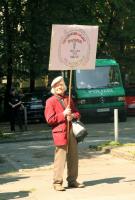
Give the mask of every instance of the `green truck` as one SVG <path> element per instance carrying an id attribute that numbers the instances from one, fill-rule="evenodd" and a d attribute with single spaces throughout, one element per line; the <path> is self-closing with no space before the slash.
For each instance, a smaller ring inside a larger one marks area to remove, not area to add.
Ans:
<path id="1" fill-rule="evenodd" d="M 110 119 L 113 119 L 114 113 L 114 109 L 118 109 L 119 119 L 121 121 L 126 121 L 127 117 L 125 98 L 125 92 L 123 87 L 119 65 L 115 60 L 111 59 L 96 59 L 96 66 L 94 70 L 77 70 L 73 71 L 72 84 L 72 94 L 76 101 L 77 105 L 82 117 L 82 119 L 90 119 L 94 117 L 106 117 Z"/>

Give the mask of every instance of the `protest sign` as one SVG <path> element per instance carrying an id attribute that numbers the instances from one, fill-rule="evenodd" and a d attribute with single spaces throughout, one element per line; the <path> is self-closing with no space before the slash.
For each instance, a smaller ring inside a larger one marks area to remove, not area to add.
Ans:
<path id="1" fill-rule="evenodd" d="M 98 26 L 77 25 L 52 25 L 51 45 L 50 49 L 49 70 L 66 70 L 87 69 L 94 69 L 95 67 L 96 55 L 97 46 L 98 30 Z"/>

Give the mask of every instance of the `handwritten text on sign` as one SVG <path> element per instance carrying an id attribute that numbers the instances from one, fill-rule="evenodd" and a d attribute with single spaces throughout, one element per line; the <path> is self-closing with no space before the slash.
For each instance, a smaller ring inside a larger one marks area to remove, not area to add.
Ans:
<path id="1" fill-rule="evenodd" d="M 62 70 L 79 69 L 88 69 L 93 68 L 95 67 L 96 51 L 97 43 L 98 27 L 96 26 L 91 26 L 71 25 L 53 25 L 52 30 L 51 46 L 50 55 L 49 70 Z"/>

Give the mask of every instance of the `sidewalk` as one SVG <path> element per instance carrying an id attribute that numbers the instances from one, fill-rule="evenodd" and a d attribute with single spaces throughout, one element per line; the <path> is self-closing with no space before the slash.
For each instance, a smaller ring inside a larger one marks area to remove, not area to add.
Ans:
<path id="1" fill-rule="evenodd" d="M 28 124 L 27 128 L 28 129 L 22 132 L 19 131 L 18 126 L 16 129 L 18 130 L 14 133 L 11 133 L 9 128 L 10 126 L 8 122 L 6 123 L 0 123 L 0 131 L 1 129 L 3 133 L 3 137 L 0 138 L 0 143 L 17 142 L 33 141 L 38 140 L 52 140 L 51 128 L 47 125 L 49 124 L 44 123 Z M 108 153 L 111 153 L 113 156 L 122 157 L 126 159 L 133 160 L 135 160 L 135 143 L 124 146 L 119 146 L 114 148 L 108 147 Z M 102 137 L 102 136 L 103 135 L 99 136 Z M 104 148 L 103 151 L 105 151 Z"/>
<path id="2" fill-rule="evenodd" d="M 11 200 L 15 199 L 22 200 L 57 200 L 55 199 L 64 200 L 91 200 L 135 200 L 135 177 L 134 173 L 135 169 L 135 164 L 134 159 L 130 160 L 129 159 L 129 152 L 135 152 L 135 146 L 120 147 L 111 149 L 111 152 L 107 154 L 102 151 L 92 151 L 88 146 L 93 142 L 102 143 L 107 137 L 103 138 L 104 134 L 93 136 L 91 133 L 84 142 L 79 144 L 79 175 L 78 180 L 85 183 L 86 187 L 82 189 L 68 189 L 66 181 L 66 170 L 65 168 L 64 181 L 63 185 L 67 188 L 65 192 L 57 192 L 52 189 L 53 167 L 53 162 L 54 148 L 51 133 L 51 128 L 46 124 L 28 125 L 28 130 L 23 132 L 18 131 L 14 134 L 9 132 L 9 123 L 0 126 L 5 135 L 12 136 L 6 138 L 0 139 L 1 142 L 0 147 L 0 167 L 1 171 L 0 184 L 0 200 Z M 124 153 L 128 156 L 124 158 L 124 156 L 120 153 Z M 91 124 L 89 127 L 93 129 Z"/>
<path id="3" fill-rule="evenodd" d="M 15 165 L 16 169 L 14 172 L 6 173 L 1 174 L 0 181 L 0 200 L 11 200 L 15 199 L 22 200 L 57 200 L 55 199 L 64 200 L 75 200 L 73 199 L 82 200 L 130 200 L 135 200 L 135 174 L 133 173 L 135 170 L 135 162 L 120 158 L 115 157 L 110 154 L 104 154 L 100 152 L 93 152 L 86 148 L 79 146 L 79 175 L 78 180 L 86 185 L 86 188 L 76 189 L 68 189 L 66 181 L 66 169 L 65 169 L 63 186 L 67 188 L 65 192 L 59 192 L 55 191 L 52 187 L 53 171 L 53 152 L 51 146 L 46 142 L 46 146 L 44 141 L 34 141 L 32 142 L 27 142 L 3 144 L 6 148 L 8 147 L 12 153 L 8 153 L 9 159 L 13 163 L 14 159 L 13 157 L 14 151 L 11 151 L 12 147 L 17 143 L 16 150 L 19 156 L 15 157 L 18 165 Z M 23 160 L 23 167 L 17 170 L 17 166 L 19 168 L 21 160 Z M 33 163 L 37 164 L 32 167 L 28 165 Z M 28 150 L 33 152 L 31 157 Z M 22 149 L 26 152 L 21 153 Z M 35 155 L 37 160 L 35 163 Z M 25 153 L 25 159 L 23 158 Z"/>

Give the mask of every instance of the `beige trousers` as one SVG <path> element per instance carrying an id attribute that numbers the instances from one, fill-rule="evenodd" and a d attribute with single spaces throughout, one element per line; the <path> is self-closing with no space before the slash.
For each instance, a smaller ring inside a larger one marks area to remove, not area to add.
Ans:
<path id="1" fill-rule="evenodd" d="M 69 135 L 68 148 L 68 152 L 67 149 L 67 145 L 61 146 L 57 146 L 55 150 L 54 163 L 54 171 L 53 184 L 62 184 L 63 182 L 63 178 L 64 170 L 66 162 L 67 160 L 67 180 L 68 182 L 72 182 L 76 181 L 76 180 L 78 176 L 78 151 L 77 142 L 73 134 L 72 130 L 71 130 Z"/>

